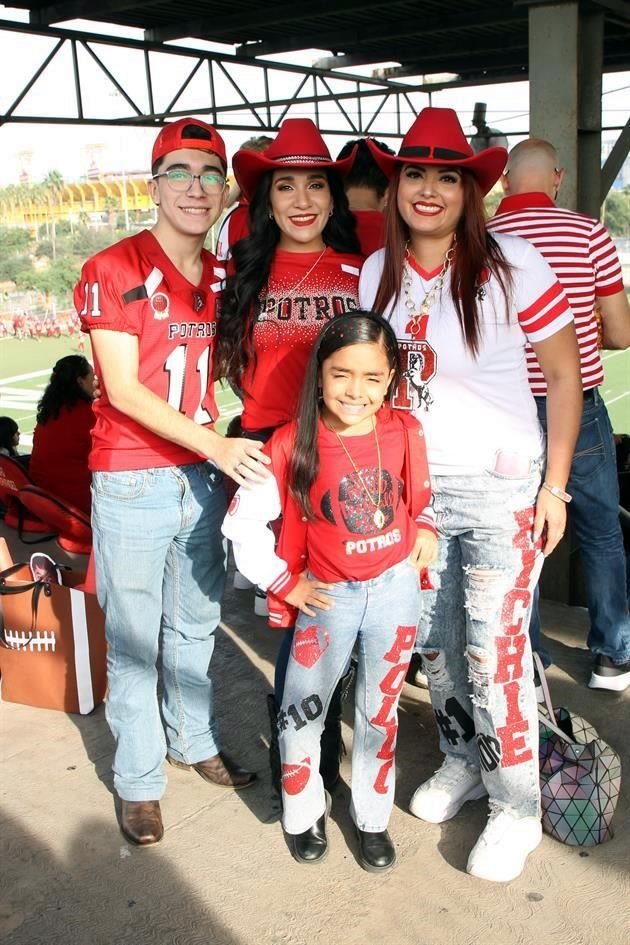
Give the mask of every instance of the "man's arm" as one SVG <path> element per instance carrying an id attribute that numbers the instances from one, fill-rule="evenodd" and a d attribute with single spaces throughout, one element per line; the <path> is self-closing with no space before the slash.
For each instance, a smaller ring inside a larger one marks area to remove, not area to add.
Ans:
<path id="1" fill-rule="evenodd" d="M 139 361 L 139 348 L 137 336 L 125 332 L 97 329 L 90 332 L 95 355 L 99 365 L 104 386 L 112 406 L 149 430 L 167 440 L 208 458 L 241 485 L 262 481 L 268 474 L 263 464 L 268 465 L 270 460 L 258 447 L 255 441 L 243 439 L 227 439 L 187 418 L 143 385 L 138 379 Z"/>
<path id="2" fill-rule="evenodd" d="M 602 314 L 603 345 L 604 349 L 624 349 L 630 346 L 630 305 L 624 289 L 614 294 L 598 297 L 596 302 Z"/>

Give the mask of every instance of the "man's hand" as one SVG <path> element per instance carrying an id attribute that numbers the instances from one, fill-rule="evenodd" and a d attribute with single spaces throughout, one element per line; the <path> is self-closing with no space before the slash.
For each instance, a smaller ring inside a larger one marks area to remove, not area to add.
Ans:
<path id="1" fill-rule="evenodd" d="M 547 489 L 541 488 L 538 494 L 535 511 L 533 538 L 534 544 L 538 545 L 541 537 L 543 538 L 543 552 L 545 556 L 550 555 L 562 538 L 565 531 L 567 514 L 566 503 L 551 493 Z"/>
<path id="2" fill-rule="evenodd" d="M 334 606 L 334 602 L 323 591 L 330 589 L 331 585 L 308 578 L 304 571 L 300 576 L 297 584 L 285 598 L 286 603 L 297 608 L 303 613 L 314 618 L 316 614 L 312 607 L 324 610 L 329 610 Z"/>

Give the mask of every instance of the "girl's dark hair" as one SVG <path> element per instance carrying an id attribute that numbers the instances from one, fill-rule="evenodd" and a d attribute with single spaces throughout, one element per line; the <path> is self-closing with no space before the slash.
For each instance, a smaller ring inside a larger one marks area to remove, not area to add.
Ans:
<path id="1" fill-rule="evenodd" d="M 319 473 L 319 457 L 317 445 L 317 430 L 320 417 L 320 399 L 318 391 L 322 366 L 327 359 L 338 350 L 352 345 L 369 343 L 383 345 L 390 368 L 395 372 L 386 393 L 386 399 L 399 383 L 401 370 L 399 349 L 395 334 L 389 322 L 374 312 L 362 310 L 338 316 L 328 323 L 317 338 L 309 359 L 298 408 L 296 432 L 288 474 L 288 485 L 291 493 L 307 517 L 314 518 L 310 500 L 310 490 Z"/>
<path id="2" fill-rule="evenodd" d="M 0 448 L 7 450 L 10 456 L 14 458 L 19 455 L 12 442 L 15 434 L 19 432 L 19 426 L 13 418 L 6 416 L 0 418 Z"/>
<path id="3" fill-rule="evenodd" d="M 69 355 L 59 360 L 54 366 L 50 380 L 38 405 L 37 414 L 37 423 L 44 424 L 51 419 L 56 419 L 64 406 L 70 407 L 81 401 L 92 402 L 92 397 L 79 386 L 78 380 L 87 376 L 92 368 L 86 358 L 80 355 Z"/>
<path id="4" fill-rule="evenodd" d="M 498 281 L 506 301 L 506 310 L 509 315 L 509 299 L 513 284 L 512 269 L 498 244 L 486 228 L 486 217 L 481 190 L 474 176 L 462 166 L 463 211 L 456 228 L 456 248 L 451 271 L 451 293 L 467 348 L 476 357 L 480 344 L 480 318 L 477 298 L 483 270 L 487 269 Z M 398 211 L 397 200 L 398 187 L 403 165 L 399 165 L 391 181 L 385 213 L 385 256 L 381 278 L 374 303 L 374 309 L 381 314 L 387 309 L 391 300 L 397 305 L 401 290 L 405 251 L 410 234 Z"/>
<path id="5" fill-rule="evenodd" d="M 270 199 L 273 170 L 263 175 L 249 205 L 249 235 L 232 246 L 234 272 L 228 278 L 221 296 L 215 364 L 216 378 L 225 378 L 239 388 L 243 374 L 254 357 L 253 334 L 256 321 L 255 304 L 268 280 L 274 255 L 281 237 L 281 232 L 276 222 L 269 217 Z M 321 234 L 325 245 L 341 253 L 360 254 L 359 242 L 355 232 L 356 222 L 350 211 L 341 179 L 336 171 L 325 170 L 333 202 L 333 212 Z"/>

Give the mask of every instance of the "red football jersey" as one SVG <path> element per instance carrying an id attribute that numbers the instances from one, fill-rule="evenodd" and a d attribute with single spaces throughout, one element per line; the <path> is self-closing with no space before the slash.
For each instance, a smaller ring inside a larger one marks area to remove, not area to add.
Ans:
<path id="1" fill-rule="evenodd" d="M 327 247 L 324 252 L 300 253 L 279 250 L 275 253 L 268 282 L 256 306 L 254 336 L 255 357 L 243 378 L 242 387 L 244 398 L 242 424 L 244 430 L 255 430 L 278 426 L 293 419 L 300 393 L 310 352 L 318 333 L 329 320 L 358 307 L 358 279 L 362 260 L 361 256 L 341 254 Z"/>
<path id="2" fill-rule="evenodd" d="M 218 419 L 212 377 L 212 357 L 216 331 L 216 298 L 224 272 L 212 254 L 202 250 L 203 274 L 198 286 L 193 285 L 176 269 L 151 232 L 143 231 L 108 248 L 85 262 L 73 299 L 84 331 L 102 329 L 128 333 L 137 336 L 139 345 L 139 381 L 155 394 L 188 417 L 206 427 Z M 104 386 L 101 397 L 93 404 L 96 420 L 92 433 L 93 446 L 90 458 L 90 468 L 95 471 L 111 471 L 179 465 L 199 461 L 200 456 L 153 433 L 111 406 Z"/>

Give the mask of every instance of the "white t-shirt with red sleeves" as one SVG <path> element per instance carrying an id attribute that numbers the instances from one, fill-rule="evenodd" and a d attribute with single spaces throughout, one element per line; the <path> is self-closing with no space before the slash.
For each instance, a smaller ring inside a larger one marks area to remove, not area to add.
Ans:
<path id="1" fill-rule="evenodd" d="M 309 356 L 317 335 L 330 319 L 358 308 L 358 279 L 363 257 L 350 254 L 346 255 L 327 247 L 322 255 L 321 251 L 300 253 L 277 250 L 274 256 L 268 282 L 255 306 L 255 323 L 253 336 L 255 355 L 242 380 L 243 403 L 242 424 L 244 430 L 259 430 L 284 424 L 294 418 Z"/>
<path id="2" fill-rule="evenodd" d="M 570 308 L 558 280 L 537 250 L 525 240 L 499 234 L 495 237 L 512 268 L 513 282 L 509 312 L 498 281 L 486 273 L 478 287 L 481 333 L 480 349 L 477 358 L 467 350 L 450 290 L 450 273 L 430 309 L 424 339 L 413 336 L 403 290 L 395 306 L 390 304 L 385 311 L 398 337 L 403 363 L 403 380 L 394 397 L 395 408 L 414 411 L 424 426 L 431 473 L 439 475 L 475 474 L 495 467 L 499 452 L 535 461 L 543 453 L 543 440 L 534 400 L 528 383 L 525 353 L 527 341 L 543 341 L 573 321 Z M 370 308 L 376 296 L 384 259 L 383 249 L 369 257 L 362 270 L 359 291 L 361 308 Z M 412 297 L 416 313 L 439 273 L 423 273 L 417 266 L 409 267 Z"/>
<path id="3" fill-rule="evenodd" d="M 218 413 L 214 396 L 212 357 L 216 334 L 216 297 L 221 288 L 224 272 L 212 254 L 202 250 L 203 272 L 199 285 L 194 286 L 176 269 L 151 232 L 143 231 L 100 252 L 85 263 L 74 293 L 74 302 L 84 332 L 102 329 L 132 334 L 138 338 L 139 352 L 138 380 L 160 398 L 199 424 L 209 427 L 217 418 Z M 203 457 L 152 432 L 112 406 L 103 385 L 101 395 L 94 403 L 95 422 L 92 432 L 91 471 L 116 471 L 180 465 L 199 461 Z"/>
<path id="4" fill-rule="evenodd" d="M 622 270 L 616 249 L 608 233 L 599 221 L 584 215 L 557 207 L 547 194 L 534 192 L 509 196 L 503 199 L 487 226 L 494 236 L 498 231 L 521 236 L 533 244 L 545 258 L 558 278 L 565 291 L 574 316 L 579 347 L 583 388 L 587 390 L 602 384 L 604 376 L 598 345 L 598 331 L 594 311 L 597 298 L 615 294 L 623 290 Z M 527 345 L 527 360 L 530 383 L 535 396 L 544 396 L 548 389 L 533 350 Z"/>

